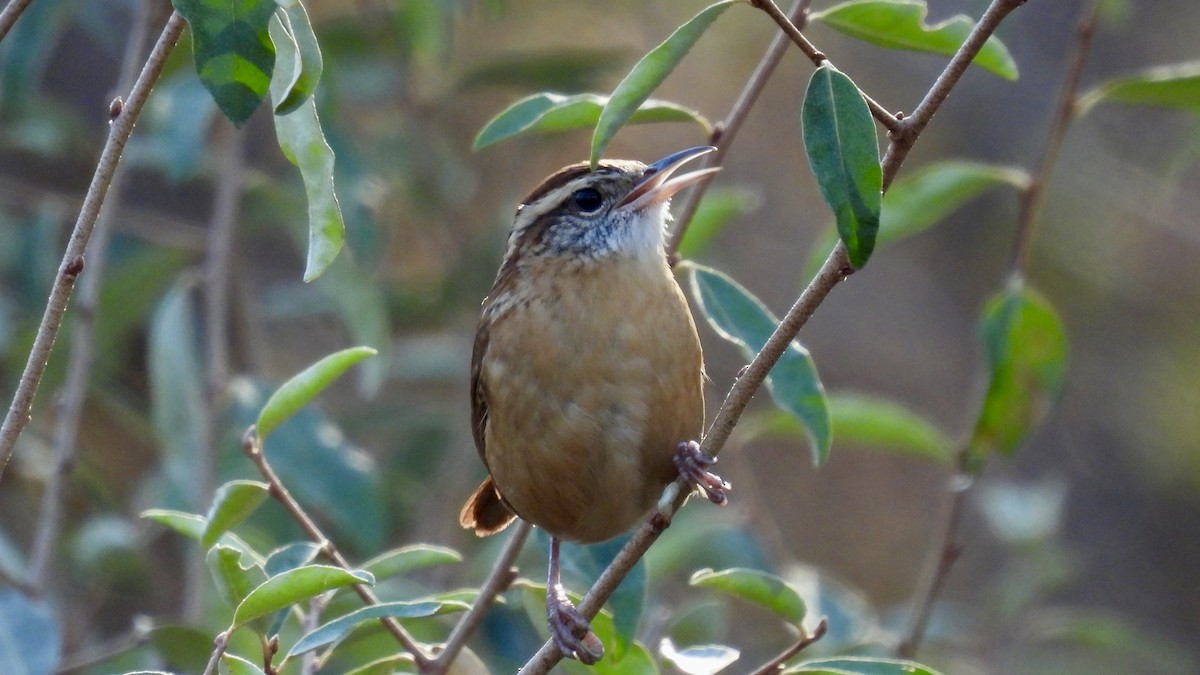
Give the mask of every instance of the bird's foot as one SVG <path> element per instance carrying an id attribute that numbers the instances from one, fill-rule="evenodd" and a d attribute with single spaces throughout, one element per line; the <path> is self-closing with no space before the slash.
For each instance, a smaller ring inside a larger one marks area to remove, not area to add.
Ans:
<path id="1" fill-rule="evenodd" d="M 603 656 L 604 650 L 603 644 L 591 630 L 589 622 L 579 612 L 567 596 L 561 585 L 548 587 L 546 602 L 548 621 L 552 638 L 565 657 L 577 659 L 586 665 L 593 665 Z"/>
<path id="2" fill-rule="evenodd" d="M 696 440 L 680 443 L 674 456 L 674 461 L 679 471 L 680 475 L 691 488 L 697 489 L 708 499 L 716 505 L 723 506 L 727 503 L 727 492 L 732 489 L 729 483 L 707 469 L 718 461 L 702 451 Z"/>

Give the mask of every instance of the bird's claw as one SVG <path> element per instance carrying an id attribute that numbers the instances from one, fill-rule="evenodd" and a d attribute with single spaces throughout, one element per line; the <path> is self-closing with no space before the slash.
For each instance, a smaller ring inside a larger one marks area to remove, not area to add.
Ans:
<path id="1" fill-rule="evenodd" d="M 591 630 L 589 622 L 578 612 L 561 587 L 548 589 L 546 602 L 549 627 L 553 640 L 565 657 L 577 659 L 586 665 L 593 665 L 603 656 L 604 650 L 603 644 Z"/>
<path id="2" fill-rule="evenodd" d="M 722 506 L 728 502 L 727 494 L 732 485 L 707 469 L 718 461 L 702 451 L 696 440 L 683 443 L 680 443 L 674 456 L 674 461 L 681 476 L 691 488 L 697 489 L 714 504 Z"/>

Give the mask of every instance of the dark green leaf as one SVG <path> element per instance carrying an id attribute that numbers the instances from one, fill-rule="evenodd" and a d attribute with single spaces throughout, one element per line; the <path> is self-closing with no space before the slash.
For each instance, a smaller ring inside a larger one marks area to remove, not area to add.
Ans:
<path id="1" fill-rule="evenodd" d="M 810 20 L 818 21 L 853 37 L 887 48 L 951 55 L 956 53 L 973 28 L 975 22 L 963 15 L 958 15 L 932 26 L 925 25 L 926 3 L 922 0 L 853 0 L 813 14 Z M 1007 49 L 996 37 L 991 36 L 973 60 L 973 64 L 1008 80 L 1015 80 L 1018 76 L 1017 66 Z"/>
<path id="2" fill-rule="evenodd" d="M 703 196 L 680 244 L 678 252 L 682 258 L 694 258 L 706 251 L 714 238 L 729 222 L 741 216 L 753 208 L 758 201 L 755 195 L 748 190 L 733 188 L 710 188 Z"/>
<path id="3" fill-rule="evenodd" d="M 203 672 L 213 648 L 213 636 L 211 632 L 187 626 L 168 625 L 166 626 L 155 626 L 150 633 L 149 638 L 165 667 L 177 673 Z"/>
<path id="4" fill-rule="evenodd" d="M 808 158 L 822 195 L 834 213 L 840 238 L 846 246 L 850 261 L 856 268 L 864 267 L 874 248 L 879 225 L 882 196 L 882 173 L 879 161 L 875 126 L 869 109 L 857 87 L 848 77 L 826 62 L 814 72 L 809 84 L 802 109 L 803 136 Z"/>
<path id="5" fill-rule="evenodd" d="M 315 543 L 302 541 L 289 544 L 272 551 L 268 556 L 263 568 L 268 576 L 275 576 L 281 573 L 307 564 L 320 554 L 321 547 Z"/>
<path id="6" fill-rule="evenodd" d="M 165 509 L 151 509 L 141 512 L 141 516 L 170 528 L 183 535 L 198 541 L 206 528 L 207 522 L 203 516 Z M 218 539 L 219 544 L 236 550 L 256 562 L 262 562 L 262 557 L 244 541 L 235 535 L 227 532 Z"/>
<path id="7" fill-rule="evenodd" d="M 222 596 L 232 607 L 236 607 L 257 587 L 265 581 L 267 577 L 261 566 L 252 561 L 246 565 L 242 564 L 243 554 L 234 548 L 218 544 L 209 550 L 205 558 L 211 573 Z"/>
<path id="8" fill-rule="evenodd" d="M 780 577 L 760 570 L 741 568 L 733 568 L 720 571 L 705 569 L 695 572 L 688 581 L 691 586 L 713 589 L 756 604 L 778 615 L 793 625 L 800 625 L 804 620 L 806 613 L 805 603 L 796 589 Z"/>
<path id="9" fill-rule="evenodd" d="M 417 544 L 406 546 L 386 552 L 364 563 L 362 568 L 374 575 L 377 580 L 398 576 L 416 570 L 438 565 L 460 562 L 462 558 L 461 554 L 449 548 L 428 544 Z"/>
<path id="10" fill-rule="evenodd" d="M 39 674 L 55 672 L 61 657 L 62 639 L 54 613 L 45 601 L 31 599 L 12 588 L 0 588 L 0 661 L 4 666 L 4 672 Z"/>
<path id="11" fill-rule="evenodd" d="M 303 4 L 297 0 L 289 3 L 280 3 L 281 7 L 276 15 L 276 20 L 280 22 L 285 35 L 291 39 L 283 39 L 275 43 L 280 63 L 287 62 L 293 64 L 292 71 L 283 99 L 276 103 L 274 111 L 278 115 L 285 115 L 296 110 L 312 96 L 323 70 L 323 60 L 319 45 Z M 281 53 L 285 51 L 291 52 L 285 59 Z M 272 33 L 273 39 L 280 33 L 276 31 Z"/>
<path id="12" fill-rule="evenodd" d="M 201 547 L 206 550 L 216 543 L 220 536 L 246 518 L 269 497 L 269 487 L 266 483 L 244 480 L 235 480 L 227 483 L 218 488 L 212 505 L 207 515 L 205 527 L 200 539 Z"/>
<path id="13" fill-rule="evenodd" d="M 690 265 L 692 269 L 692 289 L 701 309 L 712 325 L 724 338 L 738 345 L 747 359 L 751 359 L 761 350 L 780 323 L 762 303 L 745 289 L 721 272 L 697 265 Z M 799 420 L 807 431 L 814 462 L 819 465 L 828 457 L 832 437 L 829 405 L 809 351 L 793 340 L 767 377 L 767 386 L 776 404 Z"/>
<path id="14" fill-rule="evenodd" d="M 307 600 L 328 590 L 354 584 L 374 584 L 374 579 L 370 574 L 362 571 L 349 571 L 336 567 L 320 565 L 309 565 L 284 572 L 268 579 L 250 592 L 235 610 L 233 623 L 235 627 L 300 602 Z"/>
<path id="15" fill-rule="evenodd" d="M 992 188 L 1008 185 L 1022 191 L 1029 182 L 1028 174 L 1019 168 L 999 166 L 963 160 L 950 160 L 931 164 L 895 181 L 883 197 L 879 228 L 875 249 L 917 234 L 936 224 L 966 203 Z M 838 239 L 836 228 L 831 225 L 814 245 L 806 270 L 810 277 L 816 273 Z"/>
<path id="16" fill-rule="evenodd" d="M 239 127 L 248 119 L 266 95 L 275 64 L 275 50 L 268 32 L 268 24 L 277 7 L 275 0 L 174 0 L 175 7 L 188 22 L 192 30 L 194 56 L 197 73 L 223 113 Z"/>
<path id="17" fill-rule="evenodd" d="M 363 622 L 389 617 L 400 619 L 408 619 L 429 617 L 453 611 L 466 611 L 470 606 L 462 603 L 412 602 L 389 602 L 370 606 L 350 613 L 327 623 L 306 634 L 295 643 L 287 654 L 288 658 L 337 642 Z"/>
<path id="18" fill-rule="evenodd" d="M 740 656 L 740 651 L 727 646 L 718 644 L 694 646 L 678 650 L 669 638 L 664 638 L 660 646 L 660 652 L 664 659 L 668 661 L 680 671 L 689 675 L 713 675 L 735 662 Z"/>
<path id="19" fill-rule="evenodd" d="M 989 384 L 970 444 L 972 456 L 982 459 L 988 452 L 1013 453 L 1028 432 L 1042 420 L 1062 390 L 1066 370 L 1067 340 L 1062 323 L 1054 309 L 1040 294 L 1017 281 L 985 305 L 980 328 L 988 359 Z"/>
<path id="20" fill-rule="evenodd" d="M 336 257 L 344 241 L 344 224 L 334 185 L 334 154 L 324 136 L 313 97 L 309 96 L 289 113 L 273 115 L 278 143 L 285 156 L 300 169 L 308 204 L 309 238 L 304 280 L 311 281 L 317 278 Z M 289 51 L 280 54 L 275 74 L 270 83 L 271 96 L 277 107 L 283 106 L 290 93 L 290 75 L 296 74 L 298 53 Z M 270 35 L 278 43 L 293 40 L 279 20 L 270 21 Z"/>
<path id="21" fill-rule="evenodd" d="M 478 150 L 523 133 L 557 133 L 577 129 L 592 128 L 597 122 L 610 98 L 594 94 L 564 95 L 546 92 L 529 96 L 514 103 L 488 122 L 475 138 L 473 149 Z M 698 112 L 668 101 L 650 99 L 643 101 L 627 122 L 633 123 L 692 122 L 699 124 L 707 134 L 711 133 L 711 124 Z"/>
<path id="22" fill-rule="evenodd" d="M 938 672 L 915 662 L 893 659 L 870 657 L 838 657 L 809 660 L 786 669 L 783 673 L 794 674 L 818 675 L 827 673 L 865 675 L 939 675 Z"/>
<path id="23" fill-rule="evenodd" d="M 367 347 L 355 347 L 339 351 L 325 357 L 284 383 L 269 398 L 258 417 L 257 430 L 259 437 L 264 439 L 282 423 L 311 401 L 351 366 L 363 359 L 378 353 L 374 349 Z"/>
<path id="24" fill-rule="evenodd" d="M 264 671 L 253 663 L 241 657 L 228 653 L 222 654 L 222 660 L 230 675 L 264 675 Z"/>
<path id="25" fill-rule="evenodd" d="M 1112 102 L 1178 109 L 1200 114 L 1200 60 L 1151 68 L 1140 73 L 1107 81 L 1098 85 L 1080 98 L 1077 107 L 1078 115 L 1086 114 L 1097 103 Z"/>
<path id="26" fill-rule="evenodd" d="M 608 145 L 617 133 L 683 59 L 700 37 L 721 13 L 738 0 L 720 0 L 701 11 L 640 60 L 614 90 L 597 122 L 592 141 L 590 161 L 594 168 Z"/>

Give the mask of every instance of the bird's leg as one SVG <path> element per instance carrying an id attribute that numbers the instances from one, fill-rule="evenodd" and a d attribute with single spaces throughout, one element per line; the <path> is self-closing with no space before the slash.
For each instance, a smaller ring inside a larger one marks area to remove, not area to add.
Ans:
<path id="1" fill-rule="evenodd" d="M 674 460 L 681 476 L 691 488 L 700 490 L 712 503 L 722 506 L 727 503 L 727 493 L 732 485 L 707 469 L 718 461 L 702 451 L 697 441 L 680 443 L 674 456 Z"/>
<path id="2" fill-rule="evenodd" d="M 577 659 L 588 666 L 596 663 L 603 655 L 603 645 L 591 630 L 589 622 L 577 610 L 566 594 L 560 580 L 559 538 L 551 536 L 546 602 L 549 628 L 553 639 L 565 657 Z"/>

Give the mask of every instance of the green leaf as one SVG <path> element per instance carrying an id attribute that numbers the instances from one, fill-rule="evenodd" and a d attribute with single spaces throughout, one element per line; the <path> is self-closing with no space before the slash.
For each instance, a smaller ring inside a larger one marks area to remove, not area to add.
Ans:
<path id="1" fill-rule="evenodd" d="M 316 596 L 326 591 L 353 584 L 374 584 L 374 578 L 364 571 L 349 571 L 336 567 L 321 565 L 309 565 L 284 572 L 268 579 L 249 593 L 235 609 L 233 626 L 238 627 L 248 622 Z"/>
<path id="2" fill-rule="evenodd" d="M 353 347 L 328 355 L 287 381 L 274 392 L 263 407 L 256 424 L 259 437 L 264 439 L 282 423 L 311 401 L 350 367 L 365 358 L 377 354 L 376 350 L 369 347 Z"/>
<path id="3" fill-rule="evenodd" d="M 754 194 L 748 190 L 735 188 L 709 188 L 698 205 L 678 250 L 678 254 L 683 258 L 695 258 L 706 251 L 717 234 L 731 221 L 743 215 L 757 205 L 758 200 Z"/>
<path id="4" fill-rule="evenodd" d="M 192 627 L 175 625 L 156 625 L 147 637 L 162 661 L 163 666 L 176 673 L 203 672 L 213 649 L 213 636 L 211 632 Z"/>
<path id="5" fill-rule="evenodd" d="M 266 95 L 275 65 L 275 50 L 268 32 L 268 24 L 277 7 L 275 0 L 174 0 L 175 7 L 188 22 L 193 33 L 193 51 L 198 75 L 223 113 L 236 125 L 240 126 L 247 121 Z"/>
<path id="6" fill-rule="evenodd" d="M 274 112 L 278 115 L 285 115 L 296 110 L 312 96 L 323 71 L 323 59 L 318 42 L 302 2 L 292 2 L 285 7 L 281 6 L 275 18 L 282 24 L 284 34 L 291 39 L 283 39 L 275 43 L 279 61 L 293 64 L 292 71 L 282 99 L 275 104 Z M 272 39 L 281 34 L 277 31 L 272 34 Z M 281 55 L 285 51 L 290 51 L 286 58 Z"/>
<path id="7" fill-rule="evenodd" d="M 546 609 L 546 586 L 521 578 L 513 583 L 512 588 L 519 591 L 523 607 L 531 622 L 542 638 L 549 637 Z M 615 629 L 611 610 L 605 607 L 590 621 L 592 631 L 605 647 L 605 656 L 592 668 L 598 668 L 602 663 L 607 667 L 612 665 L 613 659 L 612 649 L 615 643 Z M 567 588 L 567 596 L 577 607 L 582 599 L 579 594 Z"/>
<path id="8" fill-rule="evenodd" d="M 226 653 L 221 656 L 224 664 L 228 670 L 229 675 L 264 675 L 264 671 L 253 663 L 241 657 Z"/>
<path id="9" fill-rule="evenodd" d="M 466 611 L 470 606 L 464 603 L 444 603 L 423 601 L 425 602 L 390 602 L 369 606 L 345 615 L 318 627 L 300 638 L 287 653 L 288 658 L 337 642 L 363 622 L 389 617 L 400 619 L 424 618 L 442 614 L 452 611 Z"/>
<path id="10" fill-rule="evenodd" d="M 24 673 L 55 673 L 61 657 L 62 639 L 57 620 L 50 606 L 45 601 L 30 598 L 12 588 L 0 588 L 0 663 L 4 664 L 5 672 Z"/>
<path id="11" fill-rule="evenodd" d="M 810 78 L 802 110 L 803 136 L 808 158 L 823 197 L 834 212 L 839 236 L 847 248 L 850 262 L 857 268 L 864 266 L 874 249 L 879 224 L 882 195 L 882 173 L 879 161 L 875 126 L 869 109 L 857 87 L 848 77 L 826 62 Z"/>
<path id="12" fill-rule="evenodd" d="M 759 570 L 744 568 L 734 568 L 718 571 L 706 568 L 695 572 L 688 581 L 691 586 L 713 589 L 756 604 L 778 615 L 793 625 L 802 625 L 806 614 L 805 603 L 796 589 L 790 584 L 778 576 Z"/>
<path id="13" fill-rule="evenodd" d="M 566 662 L 568 671 L 577 675 L 656 675 L 661 672 L 656 660 L 642 643 L 634 643 L 619 660 L 607 655 L 593 666 L 589 667 L 572 660 Z"/>
<path id="14" fill-rule="evenodd" d="M 398 653 L 377 659 L 345 672 L 345 675 L 395 675 L 399 673 L 416 673 L 415 663 L 412 654 Z M 459 663 L 461 656 L 454 662 Z M 469 651 L 464 648 L 464 652 Z"/>
<path id="15" fill-rule="evenodd" d="M 925 0 L 853 0 L 810 15 L 811 21 L 819 21 L 845 34 L 886 48 L 951 55 L 956 53 L 974 27 L 974 21 L 963 15 L 958 15 L 932 26 L 925 25 L 926 5 Z M 996 37 L 991 36 L 973 60 L 973 64 L 1008 80 L 1016 80 L 1018 76 L 1017 66 L 1007 49 Z"/>
<path id="16" fill-rule="evenodd" d="M 206 524 L 200 539 L 201 547 L 206 550 L 215 544 L 221 535 L 244 520 L 269 497 L 269 486 L 265 483 L 246 480 L 235 480 L 222 485 L 216 492 L 213 503 L 206 518 Z"/>
<path id="17" fill-rule="evenodd" d="M 662 656 L 680 671 L 689 675 L 713 675 L 735 662 L 740 656 L 739 650 L 723 645 L 715 644 L 694 646 L 678 650 L 669 638 L 663 638 L 659 648 Z"/>
<path id="18" fill-rule="evenodd" d="M 207 521 L 203 516 L 166 509 L 150 509 L 142 512 L 140 516 L 163 525 L 183 535 L 193 539 L 199 540 L 207 526 Z M 262 562 L 262 557 L 249 544 L 235 535 L 227 532 L 218 539 L 218 544 L 234 549 L 247 556 L 256 562 Z"/>
<path id="19" fill-rule="evenodd" d="M 1178 109 L 1200 114 L 1200 61 L 1194 61 L 1155 67 L 1139 73 L 1103 82 L 1082 96 L 1077 103 L 1077 115 L 1084 115 L 1099 102 L 1111 102 Z"/>
<path id="20" fill-rule="evenodd" d="M 490 120 L 476 136 L 473 148 L 478 150 L 526 132 L 548 134 L 593 127 L 598 121 L 610 97 L 593 94 L 564 95 L 544 91 L 519 100 Z M 694 122 L 702 127 L 707 135 L 711 133 L 711 123 L 698 112 L 668 101 L 651 99 L 641 102 L 627 123 Z"/>
<path id="21" fill-rule="evenodd" d="M 321 552 L 321 546 L 313 542 L 299 541 L 286 545 L 274 550 L 268 555 L 264 565 L 264 569 L 268 576 L 275 576 L 286 571 L 300 567 L 309 563 Z"/>
<path id="22" fill-rule="evenodd" d="M 362 568 L 370 573 L 378 580 L 406 574 L 412 571 L 433 566 L 460 562 L 463 558 L 458 552 L 448 548 L 429 544 L 414 544 L 391 550 L 379 555 L 363 564 Z"/>
<path id="23" fill-rule="evenodd" d="M 995 187 L 1010 186 L 1022 191 L 1028 185 L 1029 175 L 1022 169 L 961 160 L 949 160 L 931 164 L 895 181 L 883 197 L 879 229 L 876 240 L 876 249 L 922 232 L 939 222 L 966 203 Z M 831 225 L 815 243 L 806 268 L 808 276 L 813 276 L 823 263 L 838 238 L 836 228 Z"/>
<path id="24" fill-rule="evenodd" d="M 757 298 L 724 274 L 713 269 L 691 264 L 693 294 L 710 323 L 721 336 L 739 346 L 746 358 L 751 359 L 761 350 L 780 322 Z M 827 458 L 832 438 L 829 405 L 814 362 L 807 350 L 793 340 L 772 369 L 766 384 L 776 404 L 799 420 L 807 432 L 814 462 L 819 465 Z"/>
<path id="25" fill-rule="evenodd" d="M 980 329 L 987 355 L 989 371 L 989 384 L 969 446 L 972 456 L 981 459 L 989 452 L 1013 453 L 1028 432 L 1044 418 L 1052 402 L 1061 394 L 1066 370 L 1067 341 L 1062 322 L 1053 308 L 1043 297 L 1017 280 L 985 305 Z"/>
<path id="26" fill-rule="evenodd" d="M 810 660 L 788 668 L 782 672 L 789 674 L 799 674 L 816 675 L 828 673 L 860 675 L 939 675 L 938 672 L 915 662 L 895 659 L 872 657 L 836 657 Z"/>
<path id="27" fill-rule="evenodd" d="M 594 169 L 608 145 L 617 133 L 682 60 L 700 37 L 723 12 L 737 0 L 721 0 L 706 8 L 679 28 L 662 43 L 645 55 L 616 87 L 600 115 L 593 135 L 590 160 Z"/>
<path id="28" fill-rule="evenodd" d="M 311 281 L 317 278 L 336 257 L 343 244 L 345 228 L 334 185 L 334 154 L 324 136 L 313 97 L 309 96 L 289 113 L 273 115 L 278 144 L 288 160 L 300 169 L 308 202 L 309 238 L 304 281 Z M 296 73 L 299 49 L 281 51 L 275 74 L 270 83 L 270 94 L 277 108 L 284 107 L 291 90 L 291 76 Z M 296 40 L 277 18 L 270 22 L 270 36 L 278 44 Z"/>
<path id="29" fill-rule="evenodd" d="M 206 556 L 206 562 L 222 597 L 233 607 L 237 606 L 257 587 L 267 580 L 267 576 L 260 565 L 251 560 L 248 565 L 242 565 L 243 554 L 236 549 L 218 544 L 209 550 Z"/>

